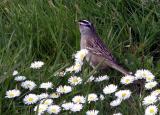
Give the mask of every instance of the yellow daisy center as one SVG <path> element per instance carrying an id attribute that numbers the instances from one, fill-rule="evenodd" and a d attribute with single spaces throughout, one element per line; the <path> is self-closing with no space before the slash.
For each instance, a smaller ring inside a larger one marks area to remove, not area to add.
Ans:
<path id="1" fill-rule="evenodd" d="M 57 109 L 53 108 L 50 110 L 54 113 L 57 111 L 55 110 Z"/>
<path id="2" fill-rule="evenodd" d="M 50 96 L 54 98 L 58 97 L 58 94 L 54 93 Z"/>
<path id="3" fill-rule="evenodd" d="M 74 84 L 75 83 L 79 81 L 77 79 L 73 79 Z"/>
<path id="4" fill-rule="evenodd" d="M 91 100 L 93 100 L 93 97 L 88 98 Z"/>
<path id="5" fill-rule="evenodd" d="M 153 108 L 151 108 L 150 111 L 150 113 L 154 113 L 155 112 Z"/>
<path id="6" fill-rule="evenodd" d="M 80 100 L 79 98 L 75 101 L 80 102 L 81 102 L 81 98 Z"/>
<path id="7" fill-rule="evenodd" d="M 14 95 L 14 93 L 10 93 L 10 96 L 13 97 Z"/>
<path id="8" fill-rule="evenodd" d="M 155 85 L 151 84 L 148 86 L 152 87 Z"/>
<path id="9" fill-rule="evenodd" d="M 151 102 L 150 103 L 154 100 L 151 99 L 147 101 Z"/>
<path id="10" fill-rule="evenodd" d="M 143 73 L 143 76 L 146 77 L 146 73 Z"/>
<path id="11" fill-rule="evenodd" d="M 151 77 L 147 77 L 148 80 L 152 80 L 152 78 Z"/>
<path id="12" fill-rule="evenodd" d="M 82 52 L 80 55 L 81 60 L 82 59 L 84 58 L 84 54 Z"/>
<path id="13" fill-rule="evenodd" d="M 155 91 L 158 93 L 160 93 L 160 89 Z"/>
<path id="14" fill-rule="evenodd" d="M 126 79 L 126 83 L 127 83 L 131 80 L 128 79 Z"/>
<path id="15" fill-rule="evenodd" d="M 50 103 L 47 101 L 45 101 L 44 104 L 48 105 Z"/>
<path id="16" fill-rule="evenodd" d="M 126 93 L 122 93 L 122 97 L 125 97 L 126 95 Z"/>
<path id="17" fill-rule="evenodd" d="M 39 112 L 41 112 L 45 110 L 43 108 L 39 108 Z"/>
<path id="18" fill-rule="evenodd" d="M 29 98 L 28 101 L 32 102 L 33 100 L 33 98 Z"/>

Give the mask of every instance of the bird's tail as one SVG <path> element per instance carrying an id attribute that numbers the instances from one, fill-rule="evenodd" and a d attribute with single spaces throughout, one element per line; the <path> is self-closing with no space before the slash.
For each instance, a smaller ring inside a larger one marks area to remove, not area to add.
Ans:
<path id="1" fill-rule="evenodd" d="M 110 66 L 114 69 L 115 69 L 125 75 L 130 75 L 130 73 L 126 70 L 117 64 L 116 63 L 112 63 Z"/>

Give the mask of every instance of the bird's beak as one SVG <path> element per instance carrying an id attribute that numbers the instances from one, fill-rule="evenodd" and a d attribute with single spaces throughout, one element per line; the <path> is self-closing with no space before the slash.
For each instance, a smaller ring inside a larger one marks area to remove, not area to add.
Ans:
<path id="1" fill-rule="evenodd" d="M 79 25 L 80 25 L 80 21 L 79 20 L 75 20 L 75 23 Z"/>

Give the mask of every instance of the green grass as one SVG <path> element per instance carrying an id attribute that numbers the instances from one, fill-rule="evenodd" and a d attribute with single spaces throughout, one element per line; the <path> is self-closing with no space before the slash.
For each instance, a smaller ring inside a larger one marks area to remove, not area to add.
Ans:
<path id="1" fill-rule="evenodd" d="M 61 79 L 54 76 L 54 73 L 61 70 L 67 66 L 73 64 L 72 54 L 79 50 L 80 44 L 80 34 L 77 25 L 75 21 L 81 19 L 86 19 L 93 22 L 100 36 L 113 53 L 119 63 L 130 71 L 134 72 L 140 68 L 145 68 L 151 70 L 156 76 L 158 81 L 160 81 L 160 27 L 160 6 L 157 0 L 52 0 L 2 0 L 0 3 L 0 93 L 0 114 L 3 115 L 13 114 L 24 115 L 34 114 L 31 107 L 26 106 L 22 103 L 21 98 L 14 100 L 5 99 L 5 92 L 10 89 L 14 89 L 17 83 L 13 81 L 12 72 L 16 69 L 23 75 L 39 84 L 46 81 L 52 81 L 55 87 L 61 84 L 66 84 L 66 79 Z M 129 113 L 134 111 L 136 115 L 143 115 L 143 109 L 139 104 L 139 98 L 133 95 L 131 100 L 129 100 L 121 104 L 121 106 L 115 109 L 121 112 L 125 115 L 129 115 Z M 80 93 L 84 94 L 90 92 L 94 92 L 101 93 L 103 88 L 108 83 L 93 84 L 77 87 L 74 94 Z M 105 101 L 96 103 L 85 107 L 81 114 L 84 114 L 88 108 L 95 108 L 99 110 L 101 115 L 111 114 L 116 110 L 109 108 L 109 102 Z M 35 60 L 41 60 L 45 62 L 45 66 L 40 71 L 33 71 L 29 69 L 30 63 Z M 92 69 L 91 70 L 86 63 L 83 73 L 79 75 L 85 78 L 90 73 Z M 121 76 L 113 70 L 106 72 L 109 76 Z M 119 78 L 113 77 L 111 82 L 118 82 Z M 73 95 L 66 97 L 70 99 Z"/>

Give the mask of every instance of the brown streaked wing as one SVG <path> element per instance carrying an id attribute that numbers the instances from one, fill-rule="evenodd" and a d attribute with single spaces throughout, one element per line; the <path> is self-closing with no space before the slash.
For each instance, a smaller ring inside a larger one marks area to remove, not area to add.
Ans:
<path id="1" fill-rule="evenodd" d="M 95 38 L 88 39 L 87 44 L 87 50 L 88 50 L 94 54 L 98 55 L 96 56 L 101 56 L 107 58 L 105 59 L 109 60 L 113 62 L 117 62 L 116 61 L 112 54 L 111 53 L 104 44 L 101 40 L 102 39 L 97 38 L 93 37 Z"/>

